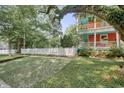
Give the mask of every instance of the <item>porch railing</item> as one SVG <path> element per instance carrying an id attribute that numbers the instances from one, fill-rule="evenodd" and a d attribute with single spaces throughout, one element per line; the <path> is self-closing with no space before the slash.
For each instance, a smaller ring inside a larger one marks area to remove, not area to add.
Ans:
<path id="1" fill-rule="evenodd" d="M 109 41 L 107 42 L 96 42 L 96 46 L 95 44 L 96 48 L 105 48 L 116 47 L 116 41 Z M 94 42 L 81 42 L 79 47 L 93 48 L 94 48 Z"/>
<path id="2" fill-rule="evenodd" d="M 100 31 L 104 32 L 107 31 L 112 32 L 116 30 L 111 26 L 107 26 L 105 27 L 93 28 L 85 29 L 79 30 L 79 34 L 83 33 L 87 33 L 96 31 L 97 32 L 102 32 Z"/>

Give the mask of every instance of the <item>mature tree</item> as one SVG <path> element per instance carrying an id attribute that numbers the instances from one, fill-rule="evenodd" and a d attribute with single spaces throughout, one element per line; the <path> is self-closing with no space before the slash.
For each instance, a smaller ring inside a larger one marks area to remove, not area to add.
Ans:
<path id="1" fill-rule="evenodd" d="M 78 31 L 77 33 L 76 26 L 77 28 L 76 24 L 72 24 L 74 25 L 71 25 L 66 29 L 65 34 L 72 36 L 73 46 L 75 46 L 75 47 L 79 45 L 79 40 L 80 42 L 79 38 Z"/>
<path id="2" fill-rule="evenodd" d="M 122 36 L 124 36 L 124 6 L 122 5 L 117 6 L 113 6 L 97 5 L 67 5 L 63 7 L 64 8 L 60 10 L 60 9 L 55 6 L 49 6 L 48 11 L 48 12 L 52 9 L 54 8 L 59 15 L 60 19 L 64 17 L 63 16 L 69 13 L 83 13 L 81 12 L 86 13 L 92 14 L 106 21 L 116 29 L 117 29 Z"/>
<path id="3" fill-rule="evenodd" d="M 72 47 L 73 47 L 73 40 L 72 42 L 73 39 L 71 35 L 67 35 L 65 34 L 61 40 L 61 45 L 63 48 Z"/>
<path id="4" fill-rule="evenodd" d="M 56 47 L 59 41 L 58 39 L 61 29 L 60 21 L 59 20 L 54 18 L 56 15 L 54 9 L 49 12 L 51 13 L 47 14 L 46 12 L 48 7 L 46 6 L 0 6 L 0 35 L 4 38 L 8 40 L 9 50 L 11 54 L 11 46 L 14 46 L 12 47 L 17 48 L 17 53 L 20 53 L 21 51 L 22 45 L 24 48 L 29 47 L 37 47 L 35 48 L 44 47 L 49 47 L 53 46 L 52 40 L 53 38 L 53 41 L 56 41 Z M 56 36 L 56 39 L 51 37 L 53 37 Z M 39 42 L 41 43 L 38 43 Z"/>
<path id="5" fill-rule="evenodd" d="M 9 49 L 9 55 L 11 55 L 11 47 L 12 39 L 14 39 L 14 34 L 15 34 L 14 30 L 15 26 L 14 27 L 13 23 L 12 19 L 13 21 L 13 15 L 12 17 L 14 9 L 12 7 L 4 6 L 0 6 L 0 35 L 5 39 L 8 41 Z"/>
<path id="6" fill-rule="evenodd" d="M 36 6 L 16 6 L 17 8 L 17 15 L 19 19 L 18 19 L 20 23 L 17 23 L 18 26 L 19 24 L 19 28 L 17 28 L 18 30 L 18 35 L 16 36 L 17 38 L 17 53 L 21 53 L 21 50 L 22 44 L 25 49 L 26 39 L 25 41 L 27 35 L 29 38 L 29 35 L 27 34 L 32 33 L 35 31 L 36 31 L 37 28 L 39 23 L 37 20 L 38 10 Z M 23 40 L 24 43 L 23 44 L 21 43 Z"/>
<path id="7" fill-rule="evenodd" d="M 68 13 L 77 13 L 82 12 L 92 14 L 106 21 L 121 33 L 121 35 L 123 35 L 124 37 L 124 11 L 122 6 L 104 6 L 98 5 L 100 6 L 96 5 L 75 5 L 71 6 L 66 6 L 62 9 L 64 10 L 61 10 L 60 16 L 61 18 Z"/>
<path id="8" fill-rule="evenodd" d="M 70 25 L 66 30 L 64 36 L 61 40 L 61 46 L 64 47 L 77 47 L 79 43 L 79 36 L 76 30 L 76 25 Z"/>

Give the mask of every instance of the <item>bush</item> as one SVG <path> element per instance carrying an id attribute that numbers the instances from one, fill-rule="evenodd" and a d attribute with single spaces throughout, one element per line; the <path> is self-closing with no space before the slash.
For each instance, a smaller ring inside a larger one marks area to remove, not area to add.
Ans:
<path id="1" fill-rule="evenodd" d="M 91 55 L 92 49 L 86 48 L 81 48 L 77 50 L 78 57 L 79 56 L 84 56 L 89 57 Z"/>
<path id="2" fill-rule="evenodd" d="M 108 51 L 107 55 L 106 56 L 110 58 L 113 57 L 124 57 L 124 49 L 120 47 L 121 48 L 110 48 Z"/>
<path id="3" fill-rule="evenodd" d="M 93 52 L 92 50 L 91 57 L 104 58 L 106 57 L 107 51 L 105 50 L 94 50 Z"/>

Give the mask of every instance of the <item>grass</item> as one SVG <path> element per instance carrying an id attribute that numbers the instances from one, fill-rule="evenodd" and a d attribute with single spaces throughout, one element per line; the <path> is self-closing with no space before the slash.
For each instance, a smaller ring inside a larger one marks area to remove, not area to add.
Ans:
<path id="1" fill-rule="evenodd" d="M 10 56 L 6 55 L 0 55 L 0 63 L 6 62 L 16 59 L 24 57 L 23 55 L 14 55 Z"/>
<path id="2" fill-rule="evenodd" d="M 49 57 L 24 57 L 26 58 L 19 59 L 12 61 L 0 64 L 0 79 L 1 79 L 6 82 L 6 83 L 12 87 L 33 87 L 33 85 L 39 81 L 45 80 L 49 77 L 55 73 L 56 73 L 66 65 L 69 61 L 69 59 L 63 58 L 55 58 L 53 57 L 49 59 Z"/>
<path id="3" fill-rule="evenodd" d="M 62 57 L 38 57 L 28 57 L 24 58 L 5 63 L 0 64 L 0 79 L 1 79 L 11 86 L 14 87 L 50 87 L 60 87 L 65 88 L 63 87 L 69 88 L 67 87 L 73 88 L 96 87 L 124 87 L 124 77 L 119 71 L 119 64 L 123 64 L 123 62 L 117 62 L 113 60 L 101 60 L 90 58 L 84 58 L 78 57 L 70 60 L 70 59 Z"/>
<path id="4" fill-rule="evenodd" d="M 102 87 L 124 87 L 124 77 L 119 71 L 119 67 L 118 65 L 123 63 L 116 62 L 112 60 L 108 60 L 102 61 L 94 59 L 88 58 L 77 58 L 71 62 L 67 65 L 60 71 L 53 76 L 46 80 L 40 82 L 39 80 L 37 83 L 35 83 L 34 87 L 53 87 L 72 88 L 82 88 L 88 87 L 86 88 L 93 87 L 91 88 Z"/>
<path id="5" fill-rule="evenodd" d="M 11 58 L 11 56 L 5 55 L 0 55 L 0 60 L 5 60 L 3 59 Z"/>

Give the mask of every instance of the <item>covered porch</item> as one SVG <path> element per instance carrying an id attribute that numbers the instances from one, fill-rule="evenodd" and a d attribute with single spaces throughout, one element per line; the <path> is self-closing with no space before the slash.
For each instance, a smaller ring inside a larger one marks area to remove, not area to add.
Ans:
<path id="1" fill-rule="evenodd" d="M 100 49 L 106 49 L 112 47 L 117 47 L 117 45 L 116 41 L 110 41 L 106 42 L 95 42 L 97 43 L 91 42 L 80 42 L 80 46 L 79 47 L 91 48 Z M 94 48 L 94 44 L 96 44 L 95 46 Z"/>
<path id="2" fill-rule="evenodd" d="M 97 33 L 92 32 L 94 33 L 85 33 L 79 36 L 81 36 L 80 46 L 79 47 L 94 48 L 94 49 L 99 48 L 105 48 L 116 47 L 120 47 L 120 36 L 118 32 L 117 31 L 111 32 L 107 31 L 109 32 L 103 32 L 103 31 L 99 33 L 95 32 Z"/>

